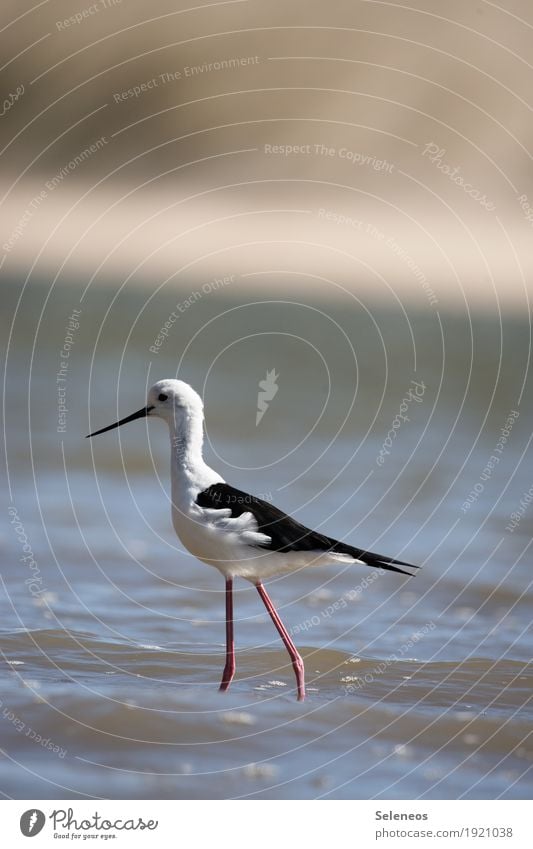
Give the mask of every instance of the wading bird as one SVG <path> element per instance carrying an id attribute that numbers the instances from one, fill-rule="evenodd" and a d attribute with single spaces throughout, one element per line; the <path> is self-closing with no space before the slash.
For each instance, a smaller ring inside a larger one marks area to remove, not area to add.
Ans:
<path id="1" fill-rule="evenodd" d="M 197 559 L 218 569 L 225 579 L 226 633 L 226 661 L 219 690 L 228 690 L 235 672 L 233 617 L 233 579 L 239 576 L 254 584 L 290 656 L 296 677 L 298 700 L 305 699 L 304 665 L 302 659 L 263 585 L 263 581 L 275 576 L 288 574 L 301 568 L 334 563 L 367 565 L 411 576 L 411 572 L 399 567 L 417 568 L 405 562 L 357 548 L 309 529 L 269 503 L 233 487 L 205 463 L 202 450 L 203 444 L 204 418 L 202 399 L 189 384 L 179 380 L 167 379 L 156 382 L 148 392 L 147 406 L 115 423 L 88 435 L 95 436 L 137 419 L 155 416 L 168 422 L 171 442 L 171 485 L 173 526 L 181 542 Z"/>

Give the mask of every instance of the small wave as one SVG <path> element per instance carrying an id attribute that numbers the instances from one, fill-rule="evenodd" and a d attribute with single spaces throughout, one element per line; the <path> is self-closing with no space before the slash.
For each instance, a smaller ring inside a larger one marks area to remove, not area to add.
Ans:
<path id="1" fill-rule="evenodd" d="M 439 708 L 468 711 L 499 713 L 519 710 L 533 718 L 530 696 L 533 691 L 533 664 L 511 659 L 470 658 L 460 661 L 425 662 L 412 659 L 395 660 L 352 656 L 344 652 L 306 647 L 301 650 L 305 661 L 307 683 L 313 698 L 328 700 L 341 698 L 389 706 L 411 705 L 421 712 Z M 163 646 L 108 639 L 85 631 L 70 631 L 57 629 L 18 630 L 0 633 L 0 651 L 5 663 L 12 667 L 21 667 L 20 674 L 52 681 L 58 675 L 74 682 L 91 676 L 104 677 L 114 687 L 122 676 L 127 687 L 127 680 L 134 676 L 140 688 L 143 680 L 147 684 L 214 684 L 220 676 L 223 663 L 223 647 L 192 643 L 174 643 Z M 237 654 L 237 676 L 233 688 L 274 697 L 293 698 L 293 674 L 287 654 L 283 650 L 245 649 Z"/>

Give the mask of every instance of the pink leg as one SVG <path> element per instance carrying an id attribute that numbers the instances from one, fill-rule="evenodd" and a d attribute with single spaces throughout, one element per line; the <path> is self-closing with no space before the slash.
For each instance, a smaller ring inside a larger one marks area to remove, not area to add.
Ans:
<path id="1" fill-rule="evenodd" d="M 226 578 L 225 598 L 226 608 L 226 660 L 221 683 L 219 689 L 221 691 L 227 691 L 234 676 L 236 664 L 235 663 L 234 644 L 233 621 L 233 597 L 232 593 L 233 587 L 233 578 Z"/>
<path id="2" fill-rule="evenodd" d="M 286 648 L 290 656 L 295 674 L 296 678 L 298 695 L 298 701 L 303 701 L 305 697 L 304 665 L 302 659 L 290 637 L 263 585 L 259 582 L 256 587 Z"/>

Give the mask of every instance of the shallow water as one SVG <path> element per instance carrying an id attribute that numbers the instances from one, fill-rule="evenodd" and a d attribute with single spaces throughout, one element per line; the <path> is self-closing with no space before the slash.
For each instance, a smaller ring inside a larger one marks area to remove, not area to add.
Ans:
<path id="1" fill-rule="evenodd" d="M 528 798 L 532 790 L 531 537 L 533 506 L 525 496 L 532 485 L 528 317 L 467 317 L 430 310 L 411 314 L 310 300 L 308 305 L 270 303 L 259 291 L 249 306 L 217 292 L 193 304 L 156 356 L 148 348 L 181 294 L 166 292 L 148 302 L 148 289 L 126 291 L 110 306 L 116 288 L 92 289 L 81 302 L 78 287 L 55 289 L 36 286 L 25 294 L 11 330 L 6 389 L 8 482 L 2 538 L 2 613 L 0 649 L 4 670 L 0 710 L 0 789 L 15 798 L 236 798 Z M 223 583 L 217 572 L 194 561 L 176 541 L 170 524 L 167 435 L 161 422 L 139 422 L 89 442 L 83 435 L 143 406 L 146 384 L 177 372 L 204 393 L 207 417 L 207 458 L 234 485 L 267 497 L 308 524 L 356 543 L 424 566 L 416 580 L 354 567 L 319 568 L 269 582 L 268 589 L 305 659 L 309 699 L 298 705 L 289 661 L 253 587 L 239 582 L 236 594 L 237 675 L 229 694 L 216 692 L 223 665 Z M 57 379 L 66 321 L 74 308 L 82 310 L 64 381 L 68 409 L 64 431 L 58 432 Z M 279 390 L 258 428 L 255 424 L 258 384 L 269 369 L 277 370 Z M 413 380 L 425 385 L 421 402 L 412 400 L 388 454 L 379 452 Z M 507 441 L 497 446 L 509 415 L 513 418 Z M 16 305 L 16 286 L 6 288 L 8 307 Z M 5 339 L 10 332 L 9 308 L 3 315 Z"/>

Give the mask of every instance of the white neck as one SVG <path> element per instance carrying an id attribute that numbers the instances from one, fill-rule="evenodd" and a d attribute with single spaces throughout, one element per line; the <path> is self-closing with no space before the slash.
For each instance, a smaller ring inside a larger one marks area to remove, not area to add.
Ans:
<path id="1" fill-rule="evenodd" d="M 203 415 L 201 410 L 190 409 L 185 412 L 182 411 L 169 422 L 171 446 L 172 487 L 173 501 L 180 500 L 192 490 L 198 492 L 216 482 L 223 479 L 207 465 L 203 458 Z"/>
<path id="2" fill-rule="evenodd" d="M 170 434 L 173 451 L 173 456 L 180 467 L 193 469 L 203 463 L 203 418 L 199 412 L 194 410 L 174 417 L 170 423 Z"/>

